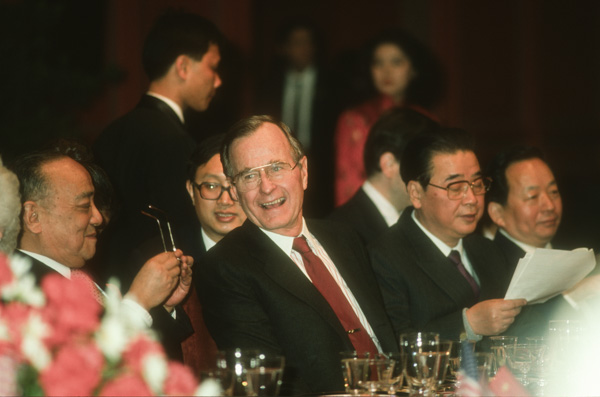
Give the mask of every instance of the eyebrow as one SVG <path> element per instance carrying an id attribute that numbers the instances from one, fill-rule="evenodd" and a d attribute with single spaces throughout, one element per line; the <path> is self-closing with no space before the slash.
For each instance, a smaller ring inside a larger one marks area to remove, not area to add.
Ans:
<path id="1" fill-rule="evenodd" d="M 253 167 L 247 167 L 244 169 L 238 172 L 237 174 L 240 174 L 251 170 L 254 169 L 263 167 L 277 163 L 285 163 L 285 161 L 281 160 L 271 160 L 267 163 L 259 166 Z"/>
<path id="2" fill-rule="evenodd" d="M 76 201 L 79 201 L 84 199 L 93 197 L 94 193 L 93 191 L 89 192 L 85 192 L 78 195 L 75 198 Z"/>
<path id="3" fill-rule="evenodd" d="M 451 174 L 443 181 L 447 182 L 445 181 L 451 181 L 460 178 L 465 178 L 464 174 Z M 479 170 L 470 177 L 475 179 L 478 178 L 482 176 L 482 174 L 481 170 Z"/>

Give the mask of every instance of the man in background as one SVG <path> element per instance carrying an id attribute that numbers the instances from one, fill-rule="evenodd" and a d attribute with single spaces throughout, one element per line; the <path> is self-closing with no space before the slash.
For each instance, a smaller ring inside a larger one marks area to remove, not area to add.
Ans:
<path id="1" fill-rule="evenodd" d="M 364 161 L 367 179 L 359 190 L 348 202 L 334 210 L 329 218 L 352 226 L 361 236 L 367 244 L 376 241 L 381 234 L 398 221 L 401 213 L 410 203 L 406 187 L 400 175 L 400 158 L 408 140 L 419 133 L 431 130 L 437 127 L 437 123 L 416 111 L 408 108 L 394 108 L 381 116 L 371 129 L 365 145 L 364 154 Z"/>
<path id="2" fill-rule="evenodd" d="M 219 152 L 224 138 L 221 134 L 209 137 L 200 142 L 190 159 L 188 165 L 188 179 L 186 183 L 186 187 L 195 209 L 199 225 L 195 239 L 196 243 L 192 255 L 197 263 L 201 263 L 203 255 L 227 234 L 234 229 L 238 227 L 246 220 L 246 216 L 238 202 L 232 198 L 231 187 L 224 174 Z M 202 316 L 202 309 L 196 292 L 199 284 L 198 276 L 193 278 L 195 287 L 191 288 L 183 306 L 191 320 L 194 330 L 194 334 L 184 341 L 182 346 L 184 362 L 198 371 L 212 369 L 215 364 L 217 349 L 216 345 L 207 329 Z"/>
<path id="3" fill-rule="evenodd" d="M 177 245 L 189 252 L 193 246 L 194 212 L 185 191 L 186 164 L 196 144 L 184 127 L 186 110 L 202 111 L 206 110 L 221 83 L 218 71 L 220 59 L 219 44 L 222 36 L 212 23 L 197 15 L 176 11 L 171 11 L 160 17 L 153 26 L 144 43 L 142 58 L 144 69 L 150 81 L 148 90 L 139 103 L 132 111 L 114 122 L 103 132 L 95 143 L 94 150 L 97 161 L 105 170 L 113 183 L 121 208 L 110 228 L 106 232 L 106 246 L 101 246 L 102 261 L 111 267 L 106 271 L 111 274 L 119 274 L 125 284 L 129 283 L 146 257 L 132 265 L 131 251 L 158 233 L 155 221 L 142 215 L 140 211 L 148 211 L 148 204 L 157 207 L 166 214 L 155 214 L 163 219 L 163 225 L 167 219 L 171 222 Z"/>

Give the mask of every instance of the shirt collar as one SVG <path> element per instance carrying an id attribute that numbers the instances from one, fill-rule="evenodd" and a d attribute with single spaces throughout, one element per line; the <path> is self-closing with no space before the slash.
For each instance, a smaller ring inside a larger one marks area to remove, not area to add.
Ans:
<path id="1" fill-rule="evenodd" d="M 398 220 L 400 216 L 400 212 L 390 203 L 388 199 L 381 194 L 368 180 L 363 183 L 362 189 L 365 193 L 371 200 L 380 213 L 383 217 L 386 223 L 389 227 L 395 224 Z"/>
<path id="2" fill-rule="evenodd" d="M 463 256 L 463 239 L 460 239 L 455 247 L 450 247 L 426 229 L 418 220 L 415 215 L 416 210 L 413 210 L 411 216 L 415 223 L 440 250 L 445 256 L 449 255 L 451 251 L 455 250 L 459 252 L 462 258 Z"/>
<path id="3" fill-rule="evenodd" d="M 527 253 L 533 253 L 536 249 L 537 247 L 524 243 L 518 240 L 517 240 L 508 234 L 503 228 L 499 228 L 498 231 L 504 235 L 504 236 L 515 244 L 522 249 Z M 547 243 L 544 248 L 547 249 L 552 249 L 552 247 L 551 243 Z"/>
<path id="4" fill-rule="evenodd" d="M 206 233 L 202 227 L 201 230 L 201 234 L 202 238 L 206 251 L 207 251 L 211 248 L 217 244 L 217 242 L 213 241 Z"/>
<path id="5" fill-rule="evenodd" d="M 260 228 L 276 245 L 286 253 L 286 255 L 291 256 L 294 239 L 299 236 L 291 237 L 282 235 L 277 233 Z M 304 218 L 302 220 L 303 222 L 302 231 L 300 235 L 304 235 L 309 241 L 311 236 L 307 228 Z"/>
<path id="6" fill-rule="evenodd" d="M 183 124 L 185 122 L 183 112 L 181 108 L 176 102 L 169 98 L 151 91 L 147 91 L 147 95 L 154 97 L 166 103 L 176 114 Z"/>
<path id="7" fill-rule="evenodd" d="M 66 278 L 71 280 L 71 269 L 65 265 L 61 264 L 50 258 L 40 254 L 35 253 L 21 249 L 18 250 L 36 259 L 57 272 Z"/>

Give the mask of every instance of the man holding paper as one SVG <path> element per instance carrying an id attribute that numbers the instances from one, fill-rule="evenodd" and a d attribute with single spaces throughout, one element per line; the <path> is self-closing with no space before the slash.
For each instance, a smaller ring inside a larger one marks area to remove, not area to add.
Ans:
<path id="1" fill-rule="evenodd" d="M 517 146 L 497 154 L 490 164 L 487 173 L 495 180 L 487 196 L 487 210 L 491 220 L 499 227 L 493 242 L 502 250 L 508 262 L 509 282 L 520 260 L 528 253 L 532 253 L 538 248 L 552 249 L 551 241 L 557 232 L 562 216 L 562 202 L 556 180 L 541 151 L 535 147 Z M 558 311 L 562 311 L 562 315 L 572 316 L 570 307 L 578 308 L 580 303 L 598 294 L 600 290 L 600 276 L 589 277 L 574 287 L 562 292 L 563 299 L 557 298 L 546 302 L 544 309 L 550 317 L 558 316 Z"/>
<path id="2" fill-rule="evenodd" d="M 483 176 L 474 152 L 472 139 L 466 132 L 454 129 L 442 129 L 436 132 L 419 134 L 408 143 L 402 156 L 400 169 L 413 207 L 408 207 L 402 214 L 398 223 L 391 227 L 369 250 L 388 313 L 396 332 L 431 331 L 439 333 L 441 338 L 457 340 L 464 333 L 470 340 L 480 340 L 483 335 L 497 335 L 507 330 L 526 303 L 525 299 L 503 300 L 507 275 L 505 259 L 493 243 L 483 237 L 473 233 L 484 210 L 484 195 L 491 182 Z"/>

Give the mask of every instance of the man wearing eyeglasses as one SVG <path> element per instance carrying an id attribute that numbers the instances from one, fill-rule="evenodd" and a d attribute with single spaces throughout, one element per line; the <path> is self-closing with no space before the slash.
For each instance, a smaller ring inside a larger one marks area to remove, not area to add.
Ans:
<path id="1" fill-rule="evenodd" d="M 219 152 L 223 141 L 223 135 L 219 134 L 206 138 L 197 146 L 188 163 L 188 179 L 186 183 L 186 188 L 194 206 L 199 223 L 198 232 L 195 239 L 196 243 L 192 255 L 200 263 L 203 255 L 232 230 L 238 227 L 245 221 L 246 217 L 238 202 L 234 200 L 231 191 L 232 187 L 227 180 L 224 173 Z M 197 371 L 212 369 L 215 364 L 217 349 L 214 341 L 210 335 L 202 318 L 202 309 L 196 292 L 198 288 L 198 278 L 194 276 L 194 285 L 183 305 L 186 312 L 190 318 L 195 333 L 182 343 L 184 362 Z"/>
<path id="2" fill-rule="evenodd" d="M 439 333 L 442 338 L 456 340 L 465 335 L 468 339 L 479 340 L 485 335 L 495 335 L 503 332 L 514 322 L 526 300 L 503 300 L 503 284 L 506 277 L 506 265 L 502 256 L 491 241 L 473 233 L 484 211 L 484 195 L 491 181 L 483 176 L 477 159 L 474 153 L 472 140 L 463 130 L 441 129 L 435 132 L 418 135 L 408 143 L 401 160 L 401 175 L 406 184 L 413 208 L 406 208 L 398 222 L 370 248 L 371 259 L 383 294 L 387 310 L 396 332 L 431 331 Z"/>
<path id="3" fill-rule="evenodd" d="M 282 394 L 299 394 L 344 391 L 344 385 L 340 365 L 340 351 L 354 351 L 375 353 L 397 351 L 397 343 L 383 306 L 383 302 L 365 250 L 355 232 L 327 221 L 305 221 L 303 214 L 303 200 L 308 178 L 308 162 L 300 144 L 287 127 L 267 116 L 255 116 L 236 123 L 227 134 L 221 153 L 225 173 L 233 184 L 232 193 L 239 201 L 248 218 L 242 226 L 232 231 L 205 255 L 200 266 L 199 291 L 206 323 L 219 348 L 247 348 L 285 356 Z"/>

